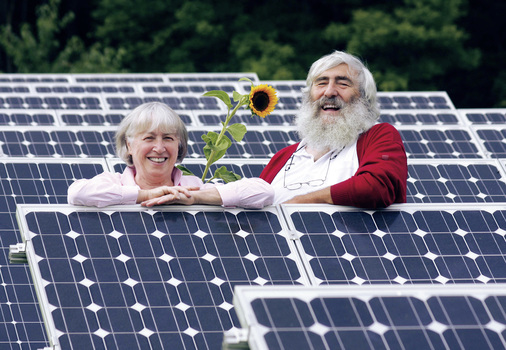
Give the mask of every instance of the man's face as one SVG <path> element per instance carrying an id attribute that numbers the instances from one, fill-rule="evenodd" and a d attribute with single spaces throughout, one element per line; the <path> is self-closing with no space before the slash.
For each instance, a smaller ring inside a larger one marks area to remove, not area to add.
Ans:
<path id="1" fill-rule="evenodd" d="M 325 102 L 320 106 L 319 115 L 322 116 L 335 116 L 339 115 L 340 110 L 343 106 L 338 103 L 333 103 L 332 99 L 336 99 L 347 103 L 351 102 L 360 96 L 358 84 L 351 74 L 347 64 L 344 63 L 327 70 L 315 79 L 311 88 L 310 93 L 311 101 L 315 101 L 320 100 L 323 96 Z M 326 99 L 330 99 L 328 102 Z"/>

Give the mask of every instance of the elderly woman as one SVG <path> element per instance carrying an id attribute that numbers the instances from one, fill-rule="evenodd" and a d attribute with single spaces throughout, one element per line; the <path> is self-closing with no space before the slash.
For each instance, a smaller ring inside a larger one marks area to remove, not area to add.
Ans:
<path id="1" fill-rule="evenodd" d="M 270 185 L 262 179 L 257 178 L 243 179 L 223 185 L 205 184 L 196 176 L 183 176 L 182 172 L 175 166 L 176 162 L 182 162 L 187 152 L 188 135 L 185 125 L 176 113 L 165 104 L 154 102 L 138 106 L 122 121 L 115 136 L 117 154 L 128 165 L 123 173 L 104 172 L 90 179 L 77 180 L 68 188 L 68 200 L 70 204 L 101 207 L 118 204 L 139 204 L 149 207 L 162 204 L 200 204 L 221 205 L 228 207 L 260 208 L 272 204 L 274 193 Z"/>

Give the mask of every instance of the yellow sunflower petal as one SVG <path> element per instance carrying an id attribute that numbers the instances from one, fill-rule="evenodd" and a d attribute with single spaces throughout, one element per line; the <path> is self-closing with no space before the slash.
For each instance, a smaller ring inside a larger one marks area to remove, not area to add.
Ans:
<path id="1" fill-rule="evenodd" d="M 257 86 L 253 86 L 249 95 L 250 102 L 249 106 L 253 113 L 263 118 L 270 114 L 274 109 L 278 101 L 276 94 L 276 90 L 272 87 L 266 84 L 262 84 Z"/>

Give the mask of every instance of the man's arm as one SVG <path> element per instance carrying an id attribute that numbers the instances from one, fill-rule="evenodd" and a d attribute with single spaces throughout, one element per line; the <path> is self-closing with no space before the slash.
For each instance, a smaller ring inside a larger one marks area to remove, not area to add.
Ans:
<path id="1" fill-rule="evenodd" d="M 332 200 L 331 191 L 331 187 L 327 187 L 313 192 L 302 195 L 297 196 L 285 202 L 285 204 L 308 203 L 321 203 L 334 204 Z"/>

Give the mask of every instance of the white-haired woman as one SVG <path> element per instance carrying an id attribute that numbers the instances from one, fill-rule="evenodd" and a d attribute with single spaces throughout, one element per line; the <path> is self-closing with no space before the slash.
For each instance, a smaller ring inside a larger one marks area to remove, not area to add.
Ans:
<path id="1" fill-rule="evenodd" d="M 151 206 L 163 204 L 199 204 L 222 205 L 228 207 L 261 208 L 272 203 L 274 194 L 270 184 L 258 178 L 243 179 L 223 185 L 205 184 L 196 176 L 184 176 L 175 164 L 183 160 L 187 152 L 188 135 L 185 125 L 177 114 L 167 105 L 156 102 L 142 104 L 134 109 L 120 124 L 115 136 L 117 154 L 127 165 L 123 173 L 104 172 L 90 179 L 81 179 L 74 182 L 68 189 L 68 204 L 102 207 L 120 204 L 140 204 L 144 206 Z"/>

